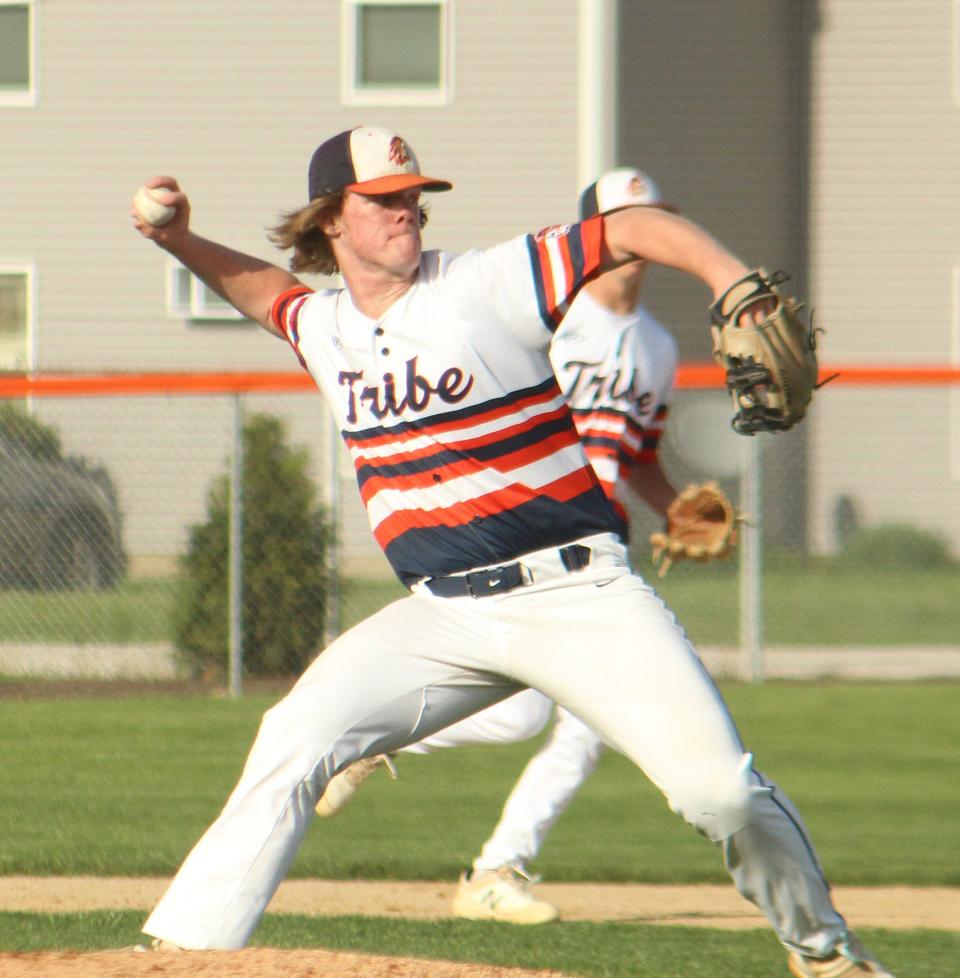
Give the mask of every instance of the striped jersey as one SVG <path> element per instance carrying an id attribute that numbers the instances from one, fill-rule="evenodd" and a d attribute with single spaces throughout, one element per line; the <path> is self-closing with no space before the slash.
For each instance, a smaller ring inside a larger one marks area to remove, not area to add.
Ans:
<path id="1" fill-rule="evenodd" d="M 654 462 L 672 399 L 678 356 L 676 339 L 640 304 L 631 314 L 622 315 L 610 311 L 585 290 L 580 293 L 554 335 L 550 357 L 562 391 L 569 404 L 588 458 L 622 522 L 621 534 L 626 539 L 628 476 L 632 467 Z"/>
<path id="2" fill-rule="evenodd" d="M 551 367 L 548 352 L 551 337 L 583 283 L 599 267 L 603 219 L 597 219 L 523 236 L 488 250 L 455 255 L 424 251 L 414 285 L 377 321 L 356 309 L 347 290 L 312 291 L 302 285 L 277 297 L 270 314 L 330 404 L 355 467 L 357 481 L 373 532 L 399 578 L 408 586 L 422 579 L 510 561 L 527 552 L 566 543 L 593 533 L 616 532 L 619 523 L 587 458 Z"/>

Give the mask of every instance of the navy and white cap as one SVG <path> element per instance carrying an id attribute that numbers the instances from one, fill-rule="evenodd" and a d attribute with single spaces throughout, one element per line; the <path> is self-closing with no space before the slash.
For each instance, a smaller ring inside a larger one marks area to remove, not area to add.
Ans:
<path id="1" fill-rule="evenodd" d="M 580 197 L 580 220 L 630 206 L 648 206 L 670 211 L 678 211 L 675 206 L 664 201 L 656 183 L 646 174 L 634 168 L 619 168 L 607 172 L 583 191 Z"/>
<path id="2" fill-rule="evenodd" d="M 409 145 L 399 136 L 387 130 L 369 127 L 357 127 L 342 132 L 326 141 L 317 148 L 310 161 L 308 173 L 308 192 L 310 200 L 332 193 L 348 190 L 363 194 L 377 195 L 397 192 L 416 187 L 426 191 L 444 191 L 452 189 L 451 183 L 422 175 L 417 159 Z"/>

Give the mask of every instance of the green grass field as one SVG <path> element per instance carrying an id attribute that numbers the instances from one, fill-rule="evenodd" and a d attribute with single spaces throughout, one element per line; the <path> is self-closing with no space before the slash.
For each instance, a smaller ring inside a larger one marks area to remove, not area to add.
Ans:
<path id="1" fill-rule="evenodd" d="M 275 696 L 230 699 L 144 695 L 126 699 L 0 700 L 0 874 L 169 875 L 217 812 L 237 776 L 262 713 Z M 761 768 L 776 778 L 802 809 L 833 883 L 960 885 L 957 839 L 960 684 L 770 684 L 759 686 L 725 684 L 724 693 Z M 586 976 L 762 976 L 786 972 L 773 934 L 578 922 L 529 929 L 451 921 L 431 923 L 368 918 L 311 919 L 267 916 L 253 943 L 275 946 L 320 946 L 555 968 Z M 312 826 L 290 875 L 335 878 L 455 879 L 490 831 L 512 782 L 539 741 L 399 758 L 400 780 L 373 777 L 342 818 Z M 658 793 L 622 758 L 609 752 L 550 837 L 535 868 L 552 881 L 725 881 L 718 852 L 668 811 Z M 62 915 L 0 913 L 0 950 L 119 947 L 136 941 L 142 913 L 101 913 Z M 960 934 L 932 932 L 868 932 L 869 944 L 888 965 L 916 978 L 938 978 L 955 972 Z"/>
<path id="2" fill-rule="evenodd" d="M 955 569 L 909 569 L 909 573 L 891 573 L 889 569 L 823 565 L 814 571 L 780 559 L 764 571 L 765 640 L 770 644 L 792 646 L 827 645 L 887 646 L 894 645 L 956 645 L 960 634 L 960 577 Z M 113 591 L 94 593 L 54 593 L 0 592 L 0 641 L 19 642 L 127 643 L 172 641 L 173 606 L 177 583 L 172 578 L 126 582 Z M 705 645 L 735 645 L 738 641 L 738 583 L 735 564 L 677 566 L 663 580 L 649 576 L 696 642 Z M 406 592 L 395 578 L 344 580 L 341 595 L 341 629 L 345 629 Z M 639 572 L 650 574 L 650 568 L 638 563 Z"/>

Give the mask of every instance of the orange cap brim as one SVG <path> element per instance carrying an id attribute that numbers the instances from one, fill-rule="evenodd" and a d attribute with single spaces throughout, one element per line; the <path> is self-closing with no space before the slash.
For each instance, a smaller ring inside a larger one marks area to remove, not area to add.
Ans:
<path id="1" fill-rule="evenodd" d="M 420 188 L 425 191 L 432 192 L 447 191 L 452 189 L 452 183 L 421 175 L 404 173 L 389 175 L 357 183 L 346 185 L 344 189 L 364 195 L 376 195 L 393 193 L 414 188 Z"/>

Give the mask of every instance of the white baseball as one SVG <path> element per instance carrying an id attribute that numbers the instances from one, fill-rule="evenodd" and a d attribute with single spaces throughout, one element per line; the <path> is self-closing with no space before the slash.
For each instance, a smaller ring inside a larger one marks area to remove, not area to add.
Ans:
<path id="1" fill-rule="evenodd" d="M 164 204 L 159 201 L 156 195 L 160 193 L 170 192 L 170 188 L 161 187 L 155 188 L 141 187 L 134 196 L 134 207 L 143 222 L 148 225 L 154 227 L 163 226 L 172 220 L 176 213 L 176 208 Z"/>

